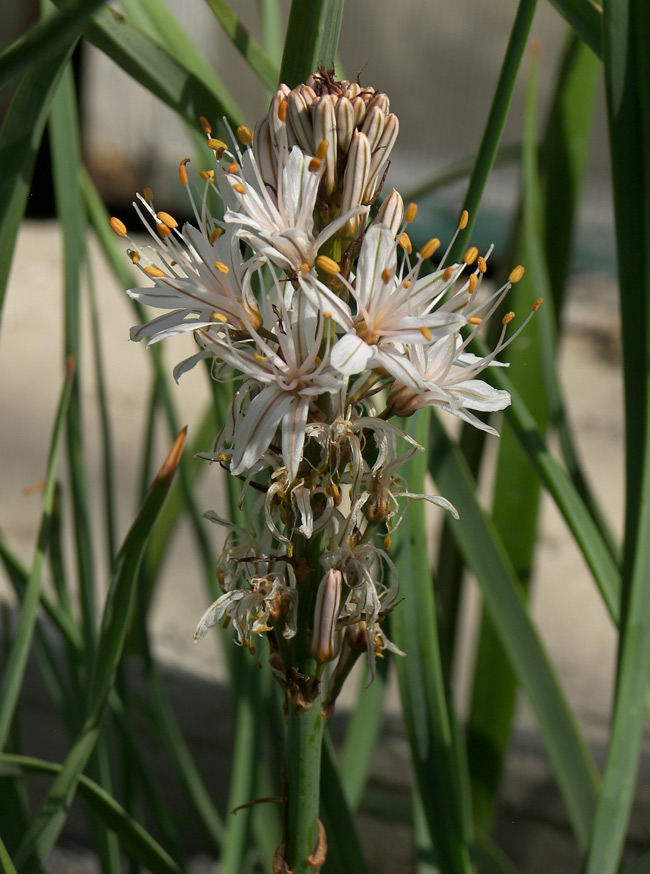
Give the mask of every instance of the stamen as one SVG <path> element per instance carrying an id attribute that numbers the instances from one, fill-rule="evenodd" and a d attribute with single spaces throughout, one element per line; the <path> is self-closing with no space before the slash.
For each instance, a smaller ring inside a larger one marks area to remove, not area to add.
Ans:
<path id="1" fill-rule="evenodd" d="M 244 125 L 240 125 L 236 130 L 236 135 L 239 140 L 244 146 L 248 146 L 252 145 L 253 139 L 253 133 Z"/>
<path id="2" fill-rule="evenodd" d="M 322 314 L 324 318 L 328 319 L 332 317 L 332 313 L 329 311 L 324 311 Z"/>
<path id="3" fill-rule="evenodd" d="M 340 271 L 340 266 L 336 261 L 328 256 L 322 255 L 317 257 L 316 262 L 317 266 L 324 272 L 334 276 L 338 275 Z"/>
<path id="4" fill-rule="evenodd" d="M 476 246 L 471 246 L 466 252 L 463 258 L 464 263 L 468 265 L 472 264 L 476 259 L 478 255 L 478 250 Z"/>
<path id="5" fill-rule="evenodd" d="M 227 173 L 232 174 L 237 173 L 238 169 L 239 171 L 239 166 L 236 162 L 232 162 L 227 168 Z"/>
<path id="6" fill-rule="evenodd" d="M 468 317 L 467 322 L 470 324 L 476 325 L 480 325 L 482 323 L 483 319 L 479 317 L 475 316 L 470 316 L 472 317 Z"/>
<path id="7" fill-rule="evenodd" d="M 322 162 L 319 158 L 315 157 L 310 160 L 308 167 L 309 171 L 315 173 L 319 171 L 322 164 Z"/>
<path id="8" fill-rule="evenodd" d="M 212 319 L 221 323 L 225 323 L 229 320 L 227 318 L 224 314 L 215 311 L 211 315 L 211 319 Z"/>
<path id="9" fill-rule="evenodd" d="M 109 222 L 111 228 L 118 236 L 123 237 L 127 235 L 127 229 L 124 223 L 119 219 L 115 217 L 112 217 Z"/>
<path id="10" fill-rule="evenodd" d="M 269 359 L 267 357 L 257 352 L 253 352 L 253 356 L 258 362 L 262 363 L 266 363 Z"/>
<path id="11" fill-rule="evenodd" d="M 464 230 L 468 223 L 469 215 L 467 210 L 462 210 L 461 216 L 458 227 L 459 227 L 459 230 Z"/>
<path id="12" fill-rule="evenodd" d="M 386 284 L 390 281 L 391 276 L 391 272 L 388 268 L 384 268 L 384 269 L 381 274 L 382 281 Z"/>
<path id="13" fill-rule="evenodd" d="M 329 146 L 329 142 L 326 140 L 322 140 L 318 146 L 316 153 L 316 157 L 321 161 L 325 159 Z"/>
<path id="14" fill-rule="evenodd" d="M 390 534 L 386 534 L 383 541 L 384 547 L 385 550 L 389 550 L 391 546 L 391 536 Z"/>
<path id="15" fill-rule="evenodd" d="M 211 233 L 209 238 L 209 242 L 211 245 L 222 235 L 224 231 L 221 227 L 215 227 Z"/>
<path id="16" fill-rule="evenodd" d="M 190 161 L 190 158 L 182 159 L 179 165 L 179 177 L 180 181 L 183 186 L 188 186 L 188 177 L 186 168 L 186 164 Z"/>
<path id="17" fill-rule="evenodd" d="M 161 211 L 157 213 L 157 218 L 165 225 L 170 229 L 174 229 L 178 227 L 178 223 L 170 214 L 166 212 Z"/>
<path id="18" fill-rule="evenodd" d="M 215 151 L 216 157 L 219 159 L 227 149 L 227 145 L 222 141 L 211 137 L 208 141 L 208 147 Z"/>
<path id="19" fill-rule="evenodd" d="M 308 263 L 307 262 L 303 262 L 300 266 L 300 271 L 304 274 L 305 274 L 309 273 L 310 267 Z"/>
<path id="20" fill-rule="evenodd" d="M 420 251 L 420 255 L 422 259 L 426 259 L 431 257 L 435 251 L 439 248 L 440 244 L 440 240 L 438 238 L 434 238 L 425 243 L 425 244 Z"/>
<path id="21" fill-rule="evenodd" d="M 129 258 L 130 258 L 133 264 L 137 264 L 141 258 L 141 254 L 139 251 L 130 249 L 126 251 Z"/>
<path id="22" fill-rule="evenodd" d="M 225 275 L 229 274 L 229 267 L 224 263 L 219 261 L 215 261 L 214 266 L 219 272 Z"/>
<path id="23" fill-rule="evenodd" d="M 513 269 L 508 277 L 508 281 L 514 284 L 521 280 L 524 274 L 524 267 L 521 265 L 519 265 Z"/>
<path id="24" fill-rule="evenodd" d="M 429 341 L 431 340 L 431 333 L 430 329 L 426 326 L 420 326 L 419 330 L 426 340 Z"/>
<path id="25" fill-rule="evenodd" d="M 416 218 L 418 207 L 416 203 L 412 202 L 408 204 L 405 214 L 405 222 L 408 223 L 412 222 Z"/>
<path id="26" fill-rule="evenodd" d="M 214 178 L 214 171 L 212 170 L 203 170 L 199 172 L 199 174 L 201 178 L 207 181 L 212 181 Z"/>
<path id="27" fill-rule="evenodd" d="M 448 266 L 443 272 L 442 277 L 442 281 L 446 282 L 450 279 L 453 274 L 454 270 L 453 266 Z"/>
<path id="28" fill-rule="evenodd" d="M 205 134 L 209 137 L 212 131 L 211 125 L 208 120 L 204 116 L 200 116 L 199 119 L 202 128 Z"/>
<path id="29" fill-rule="evenodd" d="M 236 184 L 232 186 L 234 191 L 240 194 L 245 194 L 246 192 L 246 188 L 240 183 L 236 183 Z"/>
<path id="30" fill-rule="evenodd" d="M 410 255 L 412 252 L 412 243 L 407 233 L 406 232 L 402 232 L 399 237 L 398 240 L 399 245 Z"/>
<path id="31" fill-rule="evenodd" d="M 287 113 L 288 104 L 288 100 L 284 100 L 279 103 L 278 110 L 278 116 L 280 121 L 285 122 Z"/>
<path id="32" fill-rule="evenodd" d="M 515 313 L 511 311 L 511 312 L 507 313 L 502 319 L 502 324 L 505 326 L 509 324 L 515 316 Z"/>
<path id="33" fill-rule="evenodd" d="M 485 273 L 487 269 L 487 264 L 485 259 L 483 256 L 479 256 L 477 260 L 477 264 L 478 268 L 481 273 Z"/>
<path id="34" fill-rule="evenodd" d="M 540 298 L 535 301 L 533 305 L 532 310 L 534 312 L 536 312 L 539 307 L 543 302 L 543 298 Z"/>
<path id="35" fill-rule="evenodd" d="M 164 277 L 165 275 L 163 271 L 159 268 L 153 265 L 149 265 L 144 268 L 144 272 L 148 274 L 149 276 L 154 277 Z"/>
<path id="36" fill-rule="evenodd" d="M 143 193 L 144 199 L 147 203 L 151 204 L 153 201 L 153 193 L 151 188 L 149 187 L 145 187 Z"/>
<path id="37" fill-rule="evenodd" d="M 478 277 L 476 274 L 472 274 L 469 278 L 468 293 L 472 294 L 476 288 L 478 283 Z"/>
<path id="38" fill-rule="evenodd" d="M 406 289 L 410 288 L 412 284 L 412 280 L 408 279 L 407 279 L 402 282 L 402 287 Z"/>
<path id="39" fill-rule="evenodd" d="M 161 238 L 168 238 L 171 234 L 171 229 L 167 225 L 163 223 L 159 223 L 156 227 L 157 232 Z"/>
<path id="40" fill-rule="evenodd" d="M 232 453 L 219 453 L 217 457 L 219 461 L 221 461 L 225 462 L 231 459 L 232 457 Z"/>

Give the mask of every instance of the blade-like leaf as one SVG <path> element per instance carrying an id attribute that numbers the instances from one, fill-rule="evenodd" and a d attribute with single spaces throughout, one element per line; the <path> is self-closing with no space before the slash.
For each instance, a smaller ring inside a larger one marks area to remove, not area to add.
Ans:
<path id="1" fill-rule="evenodd" d="M 551 3 L 575 31 L 580 38 L 598 57 L 602 58 L 603 52 L 601 32 L 602 28 L 602 9 L 590 0 L 550 0 Z"/>
<path id="2" fill-rule="evenodd" d="M 180 459 L 186 432 L 181 432 L 159 472 L 127 536 L 115 562 L 112 578 L 105 604 L 96 653 L 93 663 L 87 703 L 86 720 L 28 833 L 24 837 L 16 853 L 15 862 L 22 874 L 34 874 L 56 840 L 65 821 L 69 805 L 82 772 L 95 746 L 117 664 L 121 655 L 128 625 L 135 580 L 147 540 L 169 488 Z"/>
<path id="3" fill-rule="evenodd" d="M 288 23 L 280 74 L 280 80 L 292 88 L 303 82 L 320 66 L 333 67 L 335 63 L 343 10 L 343 0 L 292 0 Z"/>
<path id="4" fill-rule="evenodd" d="M 78 38 L 86 21 L 105 0 L 76 0 L 76 2 L 70 2 L 57 14 L 43 19 L 31 27 L 29 31 L 19 38 L 0 54 L 0 89 L 15 77 L 30 67 L 49 59 L 55 51 L 65 50 L 68 44 Z"/>
<path id="5" fill-rule="evenodd" d="M 124 849 L 153 874 L 182 874 L 182 870 L 150 834 L 131 818 L 121 805 L 97 784 L 83 774 L 79 779 L 78 794 L 94 811 L 109 829 L 115 833 Z M 5 755 L 0 758 L 0 778 L 13 774 L 39 774 L 60 775 L 65 766 L 35 758 L 15 755 Z"/>
<path id="6" fill-rule="evenodd" d="M 271 61 L 271 60 L 224 0 L 206 0 L 207 4 L 221 25 L 224 31 L 247 62 L 252 70 L 256 73 L 264 85 L 272 90 L 278 82 L 279 70 Z"/>

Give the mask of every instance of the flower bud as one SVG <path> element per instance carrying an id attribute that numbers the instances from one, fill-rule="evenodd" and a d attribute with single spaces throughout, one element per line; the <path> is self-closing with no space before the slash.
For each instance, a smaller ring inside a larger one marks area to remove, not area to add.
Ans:
<path id="1" fill-rule="evenodd" d="M 332 660 L 336 654 L 336 633 L 342 586 L 342 574 L 340 570 L 330 569 L 322 579 L 317 594 L 310 654 L 313 658 L 322 663 Z"/>

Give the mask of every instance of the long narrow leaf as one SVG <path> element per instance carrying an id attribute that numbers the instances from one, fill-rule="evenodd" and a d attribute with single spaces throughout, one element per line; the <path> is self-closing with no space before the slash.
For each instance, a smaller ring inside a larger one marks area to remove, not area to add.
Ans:
<path id="1" fill-rule="evenodd" d="M 78 38 L 86 21 L 105 0 L 79 0 L 67 4 L 60 13 L 43 19 L 31 27 L 29 31 L 17 40 L 0 54 L 0 89 L 15 77 L 30 67 L 50 58 L 52 54 L 60 49 L 65 50 L 68 44 Z"/>
<path id="2" fill-rule="evenodd" d="M 46 548 L 55 487 L 56 466 L 62 433 L 70 401 L 74 376 L 74 364 L 71 359 L 68 363 L 65 379 L 58 406 L 53 429 L 47 466 L 42 513 L 34 558 L 22 601 L 20 618 L 16 635 L 5 669 L 0 690 L 0 749 L 4 748 L 8 736 L 20 690 L 34 630 L 36 611 L 40 597 L 41 573 Z"/>
<path id="3" fill-rule="evenodd" d="M 468 471 L 464 460 L 436 418 L 432 414 L 429 453 L 430 469 L 435 482 L 445 496 L 454 503 L 461 517 L 452 529 L 468 564 L 474 571 L 492 620 L 513 667 L 537 717 L 538 724 L 560 787 L 579 845 L 586 847 L 596 802 L 596 768 L 578 729 L 534 627 L 524 608 L 516 575 L 493 526 L 481 509 L 476 498 L 476 485 Z"/>
<path id="4" fill-rule="evenodd" d="M 221 25 L 224 31 L 252 69 L 267 88 L 272 89 L 278 83 L 279 70 L 256 41 L 224 0 L 206 0 L 207 4 Z"/>
<path id="5" fill-rule="evenodd" d="M 590 0 L 550 0 L 551 3 L 575 31 L 580 38 L 597 56 L 602 58 L 603 52 L 601 32 L 602 28 L 602 9 Z"/>
<path id="6" fill-rule="evenodd" d="M 446 874 L 471 872 L 470 855 L 471 835 L 465 813 L 469 790 L 462 782 L 463 773 L 456 744 L 454 717 L 445 684 L 436 630 L 437 621 L 427 555 L 428 537 L 423 502 L 412 501 L 404 520 L 396 533 L 396 563 L 404 599 L 391 616 L 391 629 L 395 642 L 406 654 L 406 659 L 398 659 L 396 664 L 404 714 L 419 793 L 439 864 Z M 425 492 L 426 456 L 422 453 L 410 462 L 405 478 L 414 492 Z M 409 432 L 421 445 L 427 444 L 427 413 L 419 413 Z"/>
<path id="7" fill-rule="evenodd" d="M 96 744 L 115 670 L 121 654 L 127 630 L 135 579 L 148 537 L 170 486 L 173 475 L 179 462 L 186 433 L 181 432 L 160 470 L 140 511 L 127 536 L 115 562 L 111 584 L 107 595 L 98 644 L 92 670 L 86 720 L 83 728 L 68 754 L 65 761 L 29 831 L 23 839 L 16 854 L 16 865 L 22 874 L 31 874 L 36 871 L 56 840 L 66 818 L 69 805 L 82 772 Z"/>
<path id="8" fill-rule="evenodd" d="M 306 79 L 318 66 L 333 67 L 335 62 L 343 10 L 343 0 L 292 0 L 279 79 L 290 87 L 295 87 Z"/>
<path id="9" fill-rule="evenodd" d="M 182 870 L 158 843 L 136 822 L 132 819 L 116 800 L 109 795 L 96 783 L 83 775 L 79 778 L 78 794 L 92 808 L 105 824 L 119 839 L 124 849 L 136 858 L 140 864 L 154 874 L 182 874 Z M 31 757 L 12 755 L 5 755 L 0 758 L 0 778 L 7 775 L 17 773 L 25 775 L 34 774 L 61 775 L 64 766 Z"/>

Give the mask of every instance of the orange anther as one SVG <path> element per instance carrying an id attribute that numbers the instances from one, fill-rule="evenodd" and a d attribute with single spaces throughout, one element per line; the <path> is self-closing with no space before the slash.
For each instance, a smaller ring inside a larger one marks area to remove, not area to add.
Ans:
<path id="1" fill-rule="evenodd" d="M 110 226 L 113 230 L 118 236 L 123 237 L 127 235 L 127 229 L 124 223 L 119 219 L 115 217 L 112 217 L 109 222 Z"/>

